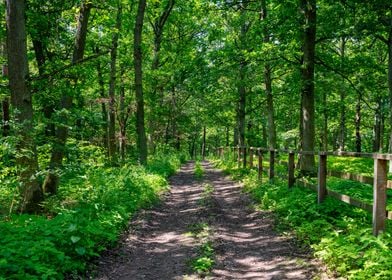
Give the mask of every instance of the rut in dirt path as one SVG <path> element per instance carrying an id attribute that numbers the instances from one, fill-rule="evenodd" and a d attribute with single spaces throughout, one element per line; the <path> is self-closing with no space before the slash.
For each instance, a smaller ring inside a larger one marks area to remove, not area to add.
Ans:
<path id="1" fill-rule="evenodd" d="M 190 162 L 183 166 L 178 174 L 170 179 L 171 191 L 159 206 L 141 213 L 131 224 L 130 232 L 118 248 L 107 252 L 98 262 L 98 275 L 95 279 L 198 279 L 202 277 L 190 273 L 189 262 L 196 254 L 200 241 L 188 234 L 192 225 L 208 222 L 211 231 L 210 236 L 215 252 L 215 267 L 205 279 L 312 279 L 316 270 L 310 259 L 305 256 L 298 255 L 298 251 L 287 238 L 280 237 L 274 232 L 272 227 L 273 221 L 269 214 L 261 212 L 253 212 L 249 206 L 251 201 L 241 191 L 241 186 L 225 177 L 221 172 L 215 169 L 207 162 L 203 162 L 204 173 L 203 182 L 196 180 L 193 174 L 194 163 Z M 214 188 L 210 198 L 211 202 L 207 206 L 202 203 L 204 194 L 205 182 Z"/>

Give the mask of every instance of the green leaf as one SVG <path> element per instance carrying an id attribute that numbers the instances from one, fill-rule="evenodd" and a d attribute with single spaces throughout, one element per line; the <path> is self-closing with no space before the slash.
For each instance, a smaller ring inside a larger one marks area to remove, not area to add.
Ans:
<path id="1" fill-rule="evenodd" d="M 72 242 L 73 243 L 77 243 L 81 238 L 78 236 L 71 236 L 71 238 L 70 238 Z"/>

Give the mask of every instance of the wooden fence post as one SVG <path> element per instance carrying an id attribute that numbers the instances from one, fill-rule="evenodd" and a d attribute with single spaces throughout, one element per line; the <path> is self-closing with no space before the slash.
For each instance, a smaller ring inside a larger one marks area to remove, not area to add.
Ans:
<path id="1" fill-rule="evenodd" d="M 262 165 L 263 159 L 262 153 L 260 147 L 258 150 L 257 148 L 258 154 L 258 180 L 260 180 L 261 182 L 262 178 L 263 164 Z"/>
<path id="2" fill-rule="evenodd" d="M 243 146 L 243 168 L 246 168 L 247 162 L 247 147 L 245 146 Z"/>
<path id="3" fill-rule="evenodd" d="M 275 151 L 276 150 L 272 149 L 270 151 L 269 166 L 270 164 L 269 169 L 269 180 L 273 180 L 275 176 L 275 167 L 274 169 L 275 161 Z"/>
<path id="4" fill-rule="evenodd" d="M 385 230 L 386 208 L 386 203 L 387 195 L 386 197 L 387 177 L 387 160 L 375 158 L 374 161 L 374 174 L 373 197 L 373 235 L 377 236 L 380 232 Z"/>
<path id="5" fill-rule="evenodd" d="M 324 201 L 327 194 L 326 182 L 327 170 L 327 155 L 325 152 L 321 152 L 320 154 L 319 152 L 319 159 L 318 178 L 318 185 L 317 189 L 318 195 L 318 202 L 319 204 L 323 202 Z"/>
<path id="6" fill-rule="evenodd" d="M 288 186 L 289 188 L 293 187 L 295 180 L 294 175 L 295 163 L 294 152 L 290 151 L 289 153 L 288 162 Z"/>
<path id="7" fill-rule="evenodd" d="M 252 169 L 253 167 L 253 147 L 250 147 L 249 150 L 249 168 Z"/>

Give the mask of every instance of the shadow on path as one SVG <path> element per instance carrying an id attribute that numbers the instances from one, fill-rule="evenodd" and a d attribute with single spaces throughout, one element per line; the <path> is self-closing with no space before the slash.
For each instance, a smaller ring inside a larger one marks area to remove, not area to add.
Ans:
<path id="1" fill-rule="evenodd" d="M 194 162 L 189 162 L 181 168 L 179 173 L 170 179 L 171 190 L 161 204 L 153 208 L 140 213 L 131 224 L 129 233 L 117 248 L 108 251 L 98 261 L 97 279 L 199 279 L 197 275 L 185 276 L 190 273 L 187 263 L 194 256 L 197 245 L 195 240 L 186 233 L 190 231 L 190 226 L 202 221 L 208 216 L 213 230 L 213 243 L 215 248 L 216 265 L 209 277 L 205 279 L 312 279 L 315 270 L 309 259 L 297 255 L 297 250 L 288 240 L 275 234 L 272 227 L 273 222 L 269 214 L 263 212 L 252 212 L 248 206 L 250 203 L 249 199 L 241 193 L 241 186 L 227 178 L 220 171 L 215 170 L 208 162 L 204 162 L 202 164 L 205 171 L 203 182 L 197 181 L 193 174 Z M 211 184 L 215 188 L 212 197 L 214 201 L 213 206 L 208 208 L 208 214 L 205 208 L 199 203 L 203 192 L 203 182 Z"/>

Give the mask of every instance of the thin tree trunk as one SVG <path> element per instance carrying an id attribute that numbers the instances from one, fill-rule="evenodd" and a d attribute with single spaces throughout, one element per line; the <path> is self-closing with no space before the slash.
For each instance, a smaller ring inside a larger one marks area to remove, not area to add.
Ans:
<path id="1" fill-rule="evenodd" d="M 164 28 L 165 25 L 171 13 L 174 6 L 175 2 L 174 0 L 168 0 L 166 5 L 159 17 L 158 16 L 154 22 L 155 23 L 151 23 L 154 33 L 154 38 L 153 57 L 151 66 L 152 74 L 152 94 L 151 99 L 153 104 L 163 104 L 164 100 L 164 90 L 163 85 L 159 83 L 158 72 L 160 65 L 160 60 L 161 46 Z M 152 110 L 148 123 L 149 123 L 150 130 L 151 132 L 149 136 L 149 146 L 153 151 L 155 148 L 155 142 L 159 136 L 156 132 L 159 124 L 162 119 L 160 112 L 156 110 Z"/>
<path id="2" fill-rule="evenodd" d="M 16 162 L 20 183 L 19 190 L 22 198 L 21 209 L 22 212 L 38 212 L 40 209 L 40 204 L 43 199 L 43 193 L 36 176 L 38 169 L 38 163 L 35 145 L 33 135 L 33 114 L 32 97 L 27 80 L 29 75 L 28 70 L 27 45 L 25 21 L 25 0 L 6 0 L 7 10 L 6 16 L 7 28 L 7 41 L 9 74 L 9 83 L 11 94 L 11 102 L 16 112 L 14 116 L 17 125 L 16 134 L 18 137 L 16 148 Z"/>
<path id="3" fill-rule="evenodd" d="M 390 130 L 389 143 L 388 152 L 392 154 L 392 15 L 390 18 L 389 34 L 388 39 L 388 79 L 389 99 L 389 108 L 390 112 L 389 119 L 389 126 Z M 392 161 L 390 161 L 389 166 L 389 172 L 391 172 L 392 174 Z"/>
<path id="4" fill-rule="evenodd" d="M 206 128 L 204 125 L 203 130 L 203 136 L 202 151 L 202 159 L 205 160 L 206 152 Z"/>
<path id="5" fill-rule="evenodd" d="M 136 103 L 136 122 L 137 140 L 137 144 L 139 155 L 139 159 L 140 163 L 144 165 L 147 164 L 147 141 L 145 129 L 144 104 L 142 72 L 142 35 L 144 16 L 146 4 L 146 0 L 139 0 L 139 2 L 135 25 L 134 32 L 134 59 L 135 79 Z"/>
<path id="6" fill-rule="evenodd" d="M 55 143 L 54 143 L 49 166 L 49 171 L 45 179 L 43 186 L 45 192 L 49 194 L 56 194 L 59 182 L 59 176 L 55 171 L 61 167 L 65 151 L 67 138 L 68 138 L 67 117 L 67 112 L 61 116 L 64 124 L 58 126 L 56 130 Z M 79 14 L 77 31 L 76 34 L 72 59 L 72 63 L 76 63 L 83 58 L 87 33 L 88 22 L 92 5 L 91 1 L 86 1 L 82 3 Z M 71 95 L 64 94 L 61 98 L 61 109 L 65 111 L 71 110 L 72 108 L 73 99 Z"/>
<path id="7" fill-rule="evenodd" d="M 315 113 L 314 80 L 315 53 L 316 37 L 316 0 L 300 0 L 301 9 L 304 14 L 303 39 L 303 61 L 301 69 L 301 78 L 302 82 L 301 86 L 302 106 L 302 122 L 303 128 L 302 135 L 302 150 L 307 151 L 314 151 L 315 129 Z M 303 173 L 315 173 L 315 160 L 313 155 L 303 155 L 300 164 L 300 168 Z"/>
<path id="8" fill-rule="evenodd" d="M 381 147 L 380 145 L 381 141 L 381 123 L 382 115 L 381 117 L 382 112 L 382 108 L 381 99 L 379 99 L 377 103 L 377 106 L 374 117 L 373 137 L 373 146 L 372 151 L 375 152 L 379 152 Z"/>
<path id="9" fill-rule="evenodd" d="M 1 103 L 2 109 L 2 133 L 3 137 L 7 137 L 9 135 L 10 129 L 10 101 L 8 96 L 6 97 L 5 97 Z M 8 66 L 5 62 L 2 66 L 2 74 L 3 78 L 8 76 Z M 2 57 L 4 57 L 7 61 L 7 48 L 6 43 L 3 43 L 2 48 Z"/>
<path id="10" fill-rule="evenodd" d="M 102 139 L 103 146 L 107 151 L 108 145 L 108 135 L 107 130 L 108 132 L 107 117 L 107 111 L 105 101 L 106 94 L 105 93 L 105 85 L 103 76 L 102 67 L 100 62 L 98 62 L 96 67 L 97 67 L 98 82 L 99 86 L 99 91 L 101 99 L 102 99 L 101 104 L 102 125 L 102 130 L 103 134 Z"/>
<path id="11" fill-rule="evenodd" d="M 246 107 L 246 91 L 244 83 L 245 83 L 245 62 L 241 62 L 239 74 L 239 79 L 238 92 L 239 96 L 238 105 L 238 118 L 239 124 L 238 122 L 239 128 L 239 145 L 241 146 L 245 146 L 245 129 Z"/>
<path id="12" fill-rule="evenodd" d="M 328 151 L 328 112 L 327 95 L 327 91 L 324 90 L 323 93 L 323 119 L 322 138 L 322 150 L 324 151 Z"/>
<path id="13" fill-rule="evenodd" d="M 122 16 L 122 4 L 118 1 L 118 8 L 116 20 L 115 31 L 112 38 L 112 43 L 110 55 L 111 58 L 110 67 L 109 96 L 109 103 L 108 126 L 108 151 L 109 157 L 112 163 L 116 162 L 116 126 L 115 97 L 116 82 L 117 70 L 116 63 L 117 65 L 117 54 L 119 35 L 121 30 Z"/>
<path id="14" fill-rule="evenodd" d="M 276 149 L 276 131 L 275 120 L 274 103 L 272 89 L 271 67 L 270 63 L 266 63 L 264 67 L 264 81 L 266 93 L 267 109 L 266 107 L 267 112 L 268 134 L 268 144 L 270 149 Z M 268 12 L 267 7 L 266 0 L 261 0 L 261 20 L 264 21 L 263 36 L 263 41 L 266 45 L 270 43 L 270 35 L 269 28 L 267 22 L 267 18 Z"/>
<path id="15" fill-rule="evenodd" d="M 356 106 L 355 125 L 355 131 L 356 139 L 355 143 L 356 148 L 356 152 L 360 152 L 362 151 L 361 146 L 362 142 L 361 135 L 361 105 L 362 93 L 360 93 L 359 92 Z"/>
<path id="16" fill-rule="evenodd" d="M 339 151 L 344 151 L 345 149 L 346 127 L 346 109 L 345 102 L 346 94 L 344 84 L 344 80 L 343 78 L 341 82 L 342 84 L 340 88 L 340 124 L 338 141 L 339 145 Z M 341 39 L 340 51 L 341 61 L 341 69 L 343 73 L 344 71 L 343 69 L 344 67 L 345 51 L 346 39 L 347 38 L 343 37 Z"/>

